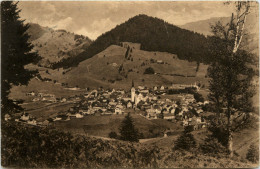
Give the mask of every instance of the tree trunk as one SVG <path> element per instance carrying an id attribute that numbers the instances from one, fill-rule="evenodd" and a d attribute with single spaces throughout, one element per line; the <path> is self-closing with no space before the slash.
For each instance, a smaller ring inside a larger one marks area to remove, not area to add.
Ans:
<path id="1" fill-rule="evenodd" d="M 232 124 L 232 117 L 229 107 L 228 110 L 228 142 L 227 147 L 229 152 L 229 156 L 232 157 L 233 157 L 233 141 L 232 128 L 231 130 Z"/>

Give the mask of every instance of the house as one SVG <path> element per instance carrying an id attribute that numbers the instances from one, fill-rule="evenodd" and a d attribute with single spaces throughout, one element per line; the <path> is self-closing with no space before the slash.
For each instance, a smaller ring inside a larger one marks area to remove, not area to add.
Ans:
<path id="1" fill-rule="evenodd" d="M 138 86 L 139 91 L 140 90 L 144 90 L 146 88 L 143 86 Z"/>
<path id="2" fill-rule="evenodd" d="M 203 110 L 202 109 L 198 109 L 197 112 L 198 114 L 203 113 Z"/>
<path id="3" fill-rule="evenodd" d="M 78 111 L 84 115 L 89 113 L 88 109 L 86 108 L 82 109 L 84 108 L 81 109 Z"/>
<path id="4" fill-rule="evenodd" d="M 183 126 L 188 126 L 189 124 L 188 120 L 183 120 L 182 122 Z"/>
<path id="5" fill-rule="evenodd" d="M 9 114 L 5 114 L 4 119 L 5 117 L 5 121 L 11 120 L 11 116 Z"/>
<path id="6" fill-rule="evenodd" d="M 41 100 L 38 98 L 33 98 L 32 101 L 35 102 Z"/>
<path id="7" fill-rule="evenodd" d="M 23 113 L 20 118 L 20 119 L 24 121 L 28 121 L 29 119 L 30 118 L 28 113 Z"/>
<path id="8" fill-rule="evenodd" d="M 197 117 L 196 120 L 197 123 L 201 123 L 202 121 L 201 117 Z"/>
<path id="9" fill-rule="evenodd" d="M 165 114 L 164 117 L 164 119 L 169 120 L 175 119 L 175 115 L 173 114 Z"/>
<path id="10" fill-rule="evenodd" d="M 205 102 L 204 100 L 204 105 L 210 104 L 208 103 L 210 102 L 206 100 Z"/>
<path id="11" fill-rule="evenodd" d="M 54 116 L 53 121 L 58 121 L 62 120 L 62 116 L 60 115 L 59 115 L 55 117 Z"/>
<path id="12" fill-rule="evenodd" d="M 161 60 L 157 60 L 158 65 L 159 64 L 162 64 L 164 62 Z"/>
<path id="13" fill-rule="evenodd" d="M 124 113 L 122 109 L 118 107 L 116 107 L 115 110 L 115 114 L 123 114 Z"/>
<path id="14" fill-rule="evenodd" d="M 37 125 L 37 121 L 34 119 L 29 119 L 27 122 L 27 124 L 33 125 Z"/>
<path id="15" fill-rule="evenodd" d="M 133 106 L 133 105 L 130 100 L 129 102 L 128 100 L 127 104 L 127 108 L 132 108 Z"/>
<path id="16" fill-rule="evenodd" d="M 31 96 L 35 96 L 35 92 L 33 91 L 29 92 L 25 95 Z"/>
<path id="17" fill-rule="evenodd" d="M 162 85 L 160 88 L 160 90 L 165 90 L 165 87 Z"/>
<path id="18" fill-rule="evenodd" d="M 67 100 L 67 99 L 63 97 L 63 99 L 62 97 L 60 101 L 62 102 L 66 102 Z"/>
<path id="19" fill-rule="evenodd" d="M 144 89 L 139 91 L 142 93 L 147 93 L 145 94 L 149 93 L 149 90 L 148 89 Z"/>
<path id="20" fill-rule="evenodd" d="M 83 114 L 78 112 L 77 114 L 76 112 L 76 118 L 83 118 Z"/>
<path id="21" fill-rule="evenodd" d="M 176 109 L 172 107 L 169 109 L 169 113 L 174 114 L 175 110 Z"/>

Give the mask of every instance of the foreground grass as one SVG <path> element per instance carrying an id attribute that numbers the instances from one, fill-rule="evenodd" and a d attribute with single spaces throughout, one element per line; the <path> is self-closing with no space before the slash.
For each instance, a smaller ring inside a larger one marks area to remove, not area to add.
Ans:
<path id="1" fill-rule="evenodd" d="M 176 150 L 174 152 L 171 147 L 146 146 L 146 145 L 138 143 L 133 143 L 116 140 L 106 140 L 81 136 L 72 136 L 71 134 L 62 132 L 48 128 L 43 128 L 35 127 L 9 122 L 2 122 L 2 145 L 1 164 L 5 167 L 19 167 L 42 168 L 106 168 L 111 167 L 138 168 L 154 167 L 152 168 L 174 168 L 185 167 L 200 168 L 204 167 L 215 168 L 220 168 L 225 167 L 232 168 L 241 167 L 243 168 L 254 167 L 254 165 L 237 157 L 230 159 L 224 156 L 218 156 L 214 157 L 202 154 L 198 151 L 189 152 Z"/>

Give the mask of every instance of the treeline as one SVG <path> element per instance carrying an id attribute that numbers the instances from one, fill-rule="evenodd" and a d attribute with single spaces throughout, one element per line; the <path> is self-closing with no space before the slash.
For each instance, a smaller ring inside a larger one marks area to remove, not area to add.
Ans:
<path id="1" fill-rule="evenodd" d="M 207 49 L 208 43 L 208 39 L 202 35 L 188 30 L 182 29 L 176 26 L 170 24 L 160 19 L 151 17 L 144 15 L 139 15 L 130 19 L 124 23 L 116 27 L 110 31 L 103 34 L 96 39 L 85 51 L 80 54 L 76 56 L 71 58 L 65 59 L 53 65 L 53 68 L 57 68 L 62 67 L 67 68 L 72 66 L 76 66 L 82 61 L 89 58 L 102 51 L 112 44 L 116 44 L 117 45 L 121 42 L 126 42 L 141 43 L 141 50 L 167 52 L 175 54 L 181 59 L 192 61 L 202 62 L 206 63 L 210 61 Z"/>

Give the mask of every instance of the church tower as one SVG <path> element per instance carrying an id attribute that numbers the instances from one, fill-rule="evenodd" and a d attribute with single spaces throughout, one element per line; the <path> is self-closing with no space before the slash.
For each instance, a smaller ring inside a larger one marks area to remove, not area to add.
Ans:
<path id="1" fill-rule="evenodd" d="M 132 81 L 131 95 L 131 102 L 134 103 L 135 99 L 135 93 L 134 82 Z"/>

